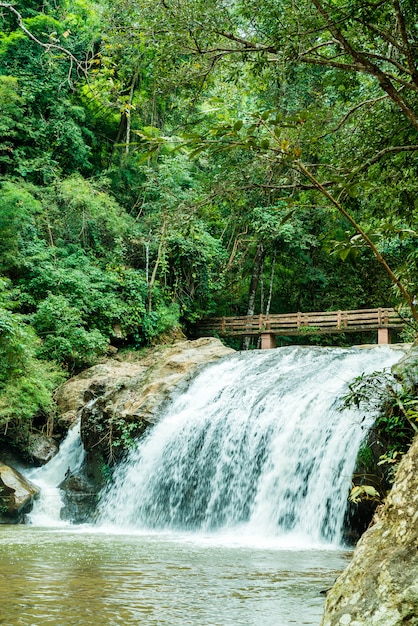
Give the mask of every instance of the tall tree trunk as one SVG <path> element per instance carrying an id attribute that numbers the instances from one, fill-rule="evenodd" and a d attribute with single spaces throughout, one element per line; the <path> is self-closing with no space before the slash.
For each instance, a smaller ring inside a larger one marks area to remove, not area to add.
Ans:
<path id="1" fill-rule="evenodd" d="M 127 156 L 129 153 L 129 149 L 131 130 L 131 113 L 133 102 L 133 98 L 136 85 L 138 77 L 138 70 L 136 70 L 133 76 L 131 83 L 129 96 L 129 100 L 126 112 L 126 134 L 125 141 L 126 139 L 125 149 L 125 155 Z"/>
<path id="2" fill-rule="evenodd" d="M 255 312 L 255 307 L 256 295 L 259 282 L 266 252 L 262 243 L 259 243 L 255 254 L 249 292 L 247 311 L 247 316 L 252 316 Z M 241 348 L 243 350 L 248 350 L 250 346 L 251 338 L 250 336 L 244 336 L 242 341 Z"/>
<path id="3" fill-rule="evenodd" d="M 150 281 L 148 287 L 148 312 L 151 312 L 152 308 L 152 300 L 153 290 L 156 280 L 157 275 L 157 271 L 163 255 L 164 248 L 165 242 L 166 224 L 166 220 L 164 220 L 162 228 L 160 242 L 158 247 L 157 258 L 155 262 Z"/>
<path id="4" fill-rule="evenodd" d="M 124 140 L 125 146 L 123 153 L 121 155 L 121 164 L 122 166 L 123 155 L 128 156 L 129 154 L 129 149 L 131 130 L 131 112 L 134 94 L 139 74 L 138 70 L 136 70 L 131 80 L 129 91 L 129 99 L 127 105 L 121 113 L 120 120 L 116 137 L 114 141 L 109 163 L 109 167 L 111 166 L 116 150 Z"/>
<path id="5" fill-rule="evenodd" d="M 276 260 L 277 252 L 278 251 L 274 250 L 272 262 L 271 276 L 270 277 L 269 290 L 268 299 L 265 312 L 265 315 L 269 315 L 272 297 L 273 289 L 274 276 Z"/>

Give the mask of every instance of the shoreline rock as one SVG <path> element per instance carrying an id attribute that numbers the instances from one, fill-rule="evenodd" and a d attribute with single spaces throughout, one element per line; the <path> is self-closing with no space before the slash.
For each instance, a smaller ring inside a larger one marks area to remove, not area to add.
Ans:
<path id="1" fill-rule="evenodd" d="M 1 462 L 0 463 L 0 523 L 13 524 L 21 523 L 24 519 L 24 515 L 32 509 L 33 504 L 33 500 L 39 497 L 40 491 L 35 485 L 28 480 L 17 470 Z"/>

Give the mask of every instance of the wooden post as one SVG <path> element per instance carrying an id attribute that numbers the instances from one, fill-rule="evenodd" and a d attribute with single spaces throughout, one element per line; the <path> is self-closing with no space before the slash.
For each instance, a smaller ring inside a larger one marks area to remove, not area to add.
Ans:
<path id="1" fill-rule="evenodd" d="M 276 348 L 276 337 L 274 333 L 268 332 L 264 332 L 260 334 L 261 342 L 261 349 L 269 349 Z"/>
<path id="2" fill-rule="evenodd" d="M 390 329 L 386 327 L 387 328 L 379 328 L 378 331 L 378 344 L 391 344 Z"/>

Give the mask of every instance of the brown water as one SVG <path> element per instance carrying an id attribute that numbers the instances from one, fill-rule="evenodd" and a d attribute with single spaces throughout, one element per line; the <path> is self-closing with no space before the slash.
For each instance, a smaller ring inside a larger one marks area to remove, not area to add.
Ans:
<path id="1" fill-rule="evenodd" d="M 325 599 L 320 590 L 328 588 L 347 562 L 349 553 L 333 550 L 288 550 L 281 548 L 257 547 L 222 544 L 207 538 L 155 534 L 131 535 L 109 534 L 88 528 L 45 529 L 28 526 L 1 526 L 0 531 L 0 625 L 5 626 L 38 626 L 42 625 L 67 626 L 107 626 L 143 624 L 153 626 L 288 626 L 319 625 Z"/>

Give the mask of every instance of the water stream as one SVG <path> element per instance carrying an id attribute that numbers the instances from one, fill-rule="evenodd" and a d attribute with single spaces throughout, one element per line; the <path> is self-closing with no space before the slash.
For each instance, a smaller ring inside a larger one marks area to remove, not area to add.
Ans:
<path id="1" fill-rule="evenodd" d="M 158 423 L 116 471 L 114 483 L 101 495 L 98 524 L 77 526 L 60 521 L 60 483 L 68 472 L 81 466 L 84 456 L 77 428 L 71 430 L 58 455 L 47 466 L 31 471 L 29 478 L 43 490 L 27 526 L 0 527 L 0 623 L 6 626 L 92 626 L 145 625 L 154 626 L 319 626 L 326 589 L 345 566 L 350 553 L 341 545 L 342 523 L 357 450 L 375 416 L 339 408 L 349 382 L 359 374 L 391 367 L 403 354 L 388 347 L 353 349 L 291 347 L 268 351 L 238 353 L 206 367 L 170 404 Z"/>
<path id="2" fill-rule="evenodd" d="M 30 523 L 37 526 L 55 526 L 61 523 L 60 513 L 63 506 L 62 496 L 59 486 L 68 473 L 77 472 L 81 467 L 84 461 L 85 455 L 85 451 L 82 445 L 80 437 L 80 424 L 78 423 L 71 428 L 62 444 L 58 453 L 49 463 L 44 466 L 36 468 L 26 472 L 26 477 L 40 488 L 41 491 L 40 498 L 34 502 L 33 509 L 29 517 Z"/>

